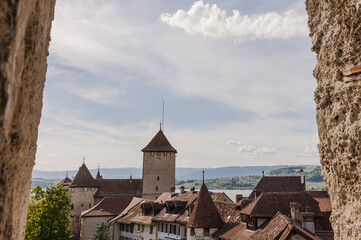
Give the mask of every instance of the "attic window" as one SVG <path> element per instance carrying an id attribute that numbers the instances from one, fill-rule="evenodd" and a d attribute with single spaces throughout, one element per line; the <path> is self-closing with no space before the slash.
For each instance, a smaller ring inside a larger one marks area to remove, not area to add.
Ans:
<path id="1" fill-rule="evenodd" d="M 161 156 L 161 152 L 157 152 L 157 156 Z"/>

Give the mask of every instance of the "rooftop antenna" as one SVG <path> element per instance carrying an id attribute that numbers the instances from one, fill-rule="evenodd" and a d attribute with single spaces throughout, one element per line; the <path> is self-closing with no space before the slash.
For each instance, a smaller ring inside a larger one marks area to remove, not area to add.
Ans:
<path id="1" fill-rule="evenodd" d="M 98 172 L 100 168 L 100 163 L 98 161 Z"/>
<path id="2" fill-rule="evenodd" d="M 163 104 L 162 115 L 162 119 L 161 130 L 164 131 L 164 108 L 165 102 L 163 99 Z"/>
<path id="3" fill-rule="evenodd" d="M 68 171 L 66 171 L 66 177 L 68 177 Z"/>
<path id="4" fill-rule="evenodd" d="M 205 174 L 204 167 L 202 172 L 203 174 L 202 182 L 204 185 L 204 172 Z"/>
<path id="5" fill-rule="evenodd" d="M 85 164 L 85 156 L 83 156 L 83 164 Z"/>

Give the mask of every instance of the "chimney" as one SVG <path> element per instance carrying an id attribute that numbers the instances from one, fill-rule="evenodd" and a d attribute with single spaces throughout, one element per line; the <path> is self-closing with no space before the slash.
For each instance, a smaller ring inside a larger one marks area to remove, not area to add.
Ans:
<path id="1" fill-rule="evenodd" d="M 238 202 L 242 200 L 243 199 L 243 195 L 241 194 L 237 194 L 236 197 L 236 202 Z"/>
<path id="2" fill-rule="evenodd" d="M 184 193 L 185 192 L 185 188 L 186 187 L 182 186 L 180 188 L 180 193 Z"/>
<path id="3" fill-rule="evenodd" d="M 190 190 L 191 193 L 194 193 L 195 191 L 195 187 L 191 187 Z"/>
<path id="4" fill-rule="evenodd" d="M 301 184 L 305 184 L 305 180 L 303 168 L 302 170 L 302 167 L 300 171 L 301 175 Z"/>

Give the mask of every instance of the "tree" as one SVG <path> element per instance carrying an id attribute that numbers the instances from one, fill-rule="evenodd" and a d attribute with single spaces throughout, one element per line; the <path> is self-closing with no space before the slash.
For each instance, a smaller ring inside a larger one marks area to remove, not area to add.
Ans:
<path id="1" fill-rule="evenodd" d="M 62 186 L 47 187 L 43 190 L 40 186 L 38 186 L 31 190 L 31 194 L 29 204 L 26 227 L 25 236 L 25 240 L 46 240 L 50 239 L 55 240 L 65 240 L 72 239 L 71 233 L 67 230 L 70 220 L 71 200 L 70 196 L 65 192 Z"/>
<path id="2" fill-rule="evenodd" d="M 95 234 L 90 238 L 93 240 L 108 240 L 110 235 L 109 228 L 108 224 L 105 222 L 101 222 L 96 225 Z"/>

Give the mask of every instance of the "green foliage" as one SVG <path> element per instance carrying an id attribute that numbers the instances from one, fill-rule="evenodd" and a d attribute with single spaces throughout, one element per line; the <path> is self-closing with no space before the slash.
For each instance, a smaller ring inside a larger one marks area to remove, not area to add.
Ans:
<path id="1" fill-rule="evenodd" d="M 31 190 L 31 196 L 29 201 L 29 205 L 27 217 L 25 236 L 25 240 L 64 240 L 73 239 L 70 233 L 67 229 L 70 220 L 71 198 L 64 190 L 62 186 L 56 186 L 49 188 L 47 187 L 43 190 L 39 185 Z"/>
<path id="2" fill-rule="evenodd" d="M 108 240 L 110 235 L 109 227 L 108 223 L 104 222 L 101 222 L 96 225 L 95 234 L 91 236 L 91 239 L 94 240 Z"/>
<path id="3" fill-rule="evenodd" d="M 308 176 L 307 180 L 313 182 L 323 182 L 323 179 L 321 175 L 321 167 L 316 167 L 316 168 L 312 170 Z"/>

